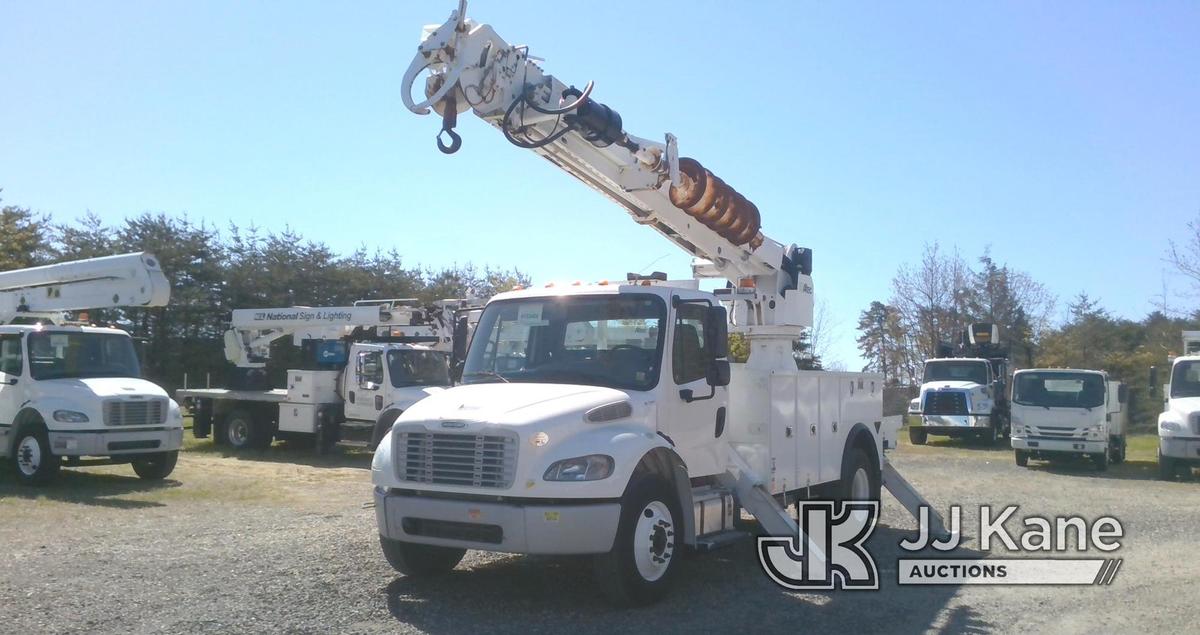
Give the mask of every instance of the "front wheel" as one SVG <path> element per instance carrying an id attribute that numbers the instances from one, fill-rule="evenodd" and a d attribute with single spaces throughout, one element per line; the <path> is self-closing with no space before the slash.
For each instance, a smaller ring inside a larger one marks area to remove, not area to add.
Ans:
<path id="1" fill-rule="evenodd" d="M 610 601 L 621 606 L 648 605 L 661 599 L 668 593 L 683 552 L 680 544 L 681 514 L 677 500 L 669 484 L 659 479 L 647 478 L 635 484 L 622 500 L 620 521 L 612 550 L 608 553 L 596 556 L 594 568 L 597 584 Z"/>
<path id="2" fill-rule="evenodd" d="M 919 427 L 909 427 L 909 436 L 910 442 L 914 445 L 925 445 L 927 442 L 927 432 L 923 429 Z"/>
<path id="3" fill-rule="evenodd" d="M 21 483 L 28 485 L 39 485 L 51 482 L 60 470 L 61 458 L 51 452 L 47 431 L 39 426 L 37 427 L 25 427 L 18 433 L 13 460 L 16 476 Z"/>
<path id="4" fill-rule="evenodd" d="M 172 473 L 177 463 L 178 451 L 171 451 L 146 455 L 133 459 L 132 464 L 133 470 L 142 480 L 162 480 Z"/>
<path id="5" fill-rule="evenodd" d="M 1159 477 L 1162 480 L 1174 480 L 1176 473 L 1176 469 L 1175 460 L 1171 457 L 1162 455 L 1161 448 L 1158 453 Z"/>
<path id="6" fill-rule="evenodd" d="M 451 548 L 413 543 L 387 538 L 381 535 L 380 542 L 385 557 L 392 568 L 408 577 L 432 577 L 444 574 L 455 568 L 465 555 L 465 549 Z"/>
<path id="7" fill-rule="evenodd" d="M 1029 452 L 1022 450 L 1015 450 L 1015 462 L 1017 466 L 1022 467 L 1027 467 L 1029 459 Z"/>
<path id="8" fill-rule="evenodd" d="M 1002 425 L 999 421 L 995 421 L 989 426 L 989 430 L 983 434 L 983 438 L 986 444 L 992 447 L 998 446 L 1004 437 Z"/>
<path id="9" fill-rule="evenodd" d="M 1094 454 L 1091 458 L 1097 471 L 1103 472 L 1108 470 L 1109 462 L 1109 456 L 1107 448 L 1106 450 L 1100 453 Z"/>

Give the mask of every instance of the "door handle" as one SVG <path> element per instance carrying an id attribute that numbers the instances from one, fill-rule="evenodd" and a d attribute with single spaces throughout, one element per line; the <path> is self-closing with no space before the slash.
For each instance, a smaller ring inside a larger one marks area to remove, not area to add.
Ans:
<path id="1" fill-rule="evenodd" d="M 792 426 L 787 426 L 785 429 L 785 437 L 790 439 L 793 435 L 793 430 Z"/>
<path id="2" fill-rule="evenodd" d="M 349 391 L 348 394 L 348 399 L 349 403 L 354 404 L 356 399 L 355 398 L 355 392 L 353 391 Z"/>
<path id="3" fill-rule="evenodd" d="M 817 427 L 815 424 L 811 424 L 810 427 L 810 435 L 815 436 L 817 433 Z"/>
<path id="4" fill-rule="evenodd" d="M 832 423 L 832 430 L 835 434 L 836 433 L 838 429 L 838 421 L 837 423 L 836 421 Z"/>

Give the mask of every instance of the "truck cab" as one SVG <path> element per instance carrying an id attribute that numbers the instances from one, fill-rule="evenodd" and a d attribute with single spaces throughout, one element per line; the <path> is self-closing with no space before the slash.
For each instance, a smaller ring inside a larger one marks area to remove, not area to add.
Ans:
<path id="1" fill-rule="evenodd" d="M 909 427 L 910 442 L 923 445 L 930 434 L 960 438 L 965 437 L 980 438 L 993 443 L 1007 435 L 1007 416 L 1001 405 L 1005 403 L 1005 379 L 1007 368 L 1005 361 L 980 358 L 936 358 L 925 361 L 920 395 L 909 403 L 909 416 L 915 419 Z"/>
<path id="2" fill-rule="evenodd" d="M 163 479 L 172 472 L 182 440 L 183 420 L 177 403 L 160 387 L 141 378 L 140 366 L 131 337 L 119 329 L 72 326 L 38 326 L 0 325 L 0 456 L 10 458 L 19 481 L 32 484 L 48 482 L 55 476 L 65 458 L 68 464 L 79 464 L 87 457 L 101 457 L 105 462 L 130 463 L 140 478 Z"/>
<path id="3" fill-rule="evenodd" d="M 1200 353 L 1187 346 L 1188 334 L 1192 333 L 1195 342 L 1200 343 L 1200 332 L 1185 332 L 1185 350 L 1189 354 L 1176 358 L 1173 362 L 1170 373 L 1170 382 L 1164 387 L 1165 409 L 1158 417 L 1159 448 L 1158 453 L 1160 476 L 1165 480 L 1173 479 L 1180 472 L 1200 465 Z"/>
<path id="4" fill-rule="evenodd" d="M 674 573 L 677 549 L 731 531 L 737 513 L 731 492 L 723 487 L 736 446 L 778 499 L 793 501 L 807 490 L 839 498 L 878 499 L 882 445 L 870 426 L 879 422 L 882 386 L 873 375 L 797 371 L 794 359 L 774 360 L 765 353 L 733 368 L 727 360 L 727 314 L 715 295 L 686 286 L 638 284 L 575 286 L 498 294 L 484 309 L 467 354 L 461 384 L 420 401 L 400 415 L 378 447 L 372 465 L 378 527 L 385 556 L 396 569 L 413 576 L 451 569 L 467 549 L 542 554 L 593 554 L 612 595 L 638 604 L 658 597 Z"/>
<path id="5" fill-rule="evenodd" d="M 1107 469 L 1109 463 L 1122 463 L 1125 457 L 1128 395 L 1126 385 L 1112 380 L 1103 371 L 1072 369 L 1023 369 L 1014 373 L 1011 409 L 1012 429 L 1011 443 L 1017 465 L 1024 467 L 1030 458 L 1047 459 L 1075 454 L 1088 456 L 1099 470 Z"/>

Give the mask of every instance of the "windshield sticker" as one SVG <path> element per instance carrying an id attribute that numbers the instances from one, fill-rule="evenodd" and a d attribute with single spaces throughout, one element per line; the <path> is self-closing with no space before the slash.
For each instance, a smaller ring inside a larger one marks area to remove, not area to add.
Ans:
<path id="1" fill-rule="evenodd" d="M 518 308 L 518 312 L 517 323 L 522 325 L 531 326 L 544 326 L 548 323 L 542 317 L 543 303 L 532 303 L 530 304 L 521 304 Z"/>

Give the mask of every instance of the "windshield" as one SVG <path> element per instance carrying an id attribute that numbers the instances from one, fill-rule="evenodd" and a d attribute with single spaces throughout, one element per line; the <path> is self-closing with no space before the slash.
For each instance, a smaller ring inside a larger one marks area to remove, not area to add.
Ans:
<path id="1" fill-rule="evenodd" d="M 28 336 L 31 376 L 36 380 L 68 378 L 107 377 L 140 377 L 140 369 L 131 338 L 126 335 L 114 333 L 62 332 L 33 332 Z"/>
<path id="2" fill-rule="evenodd" d="M 389 373 L 392 385 L 396 387 L 405 387 L 418 385 L 427 386 L 450 386 L 448 355 L 443 352 L 427 350 L 389 350 L 387 356 Z"/>
<path id="3" fill-rule="evenodd" d="M 923 383 L 939 381 L 967 381 L 983 385 L 988 384 L 988 362 L 974 361 L 932 361 L 925 364 Z"/>
<path id="4" fill-rule="evenodd" d="M 1104 405 L 1106 396 L 1106 386 L 1104 377 L 1096 373 L 1066 373 L 1062 372 L 1046 373 L 1031 372 L 1018 375 L 1014 388 L 1013 402 L 1024 405 L 1070 408 L 1091 408 Z"/>
<path id="5" fill-rule="evenodd" d="M 1172 372 L 1170 387 L 1170 398 L 1194 397 L 1200 396 L 1200 361 L 1184 361 L 1176 364 Z"/>
<path id="6" fill-rule="evenodd" d="M 572 296 L 549 299 L 508 300 L 489 304 L 482 314 L 465 363 L 463 383 L 498 381 L 570 383 L 649 391 L 658 382 L 666 309 L 662 298 L 647 294 L 622 294 L 611 296 Z"/>

